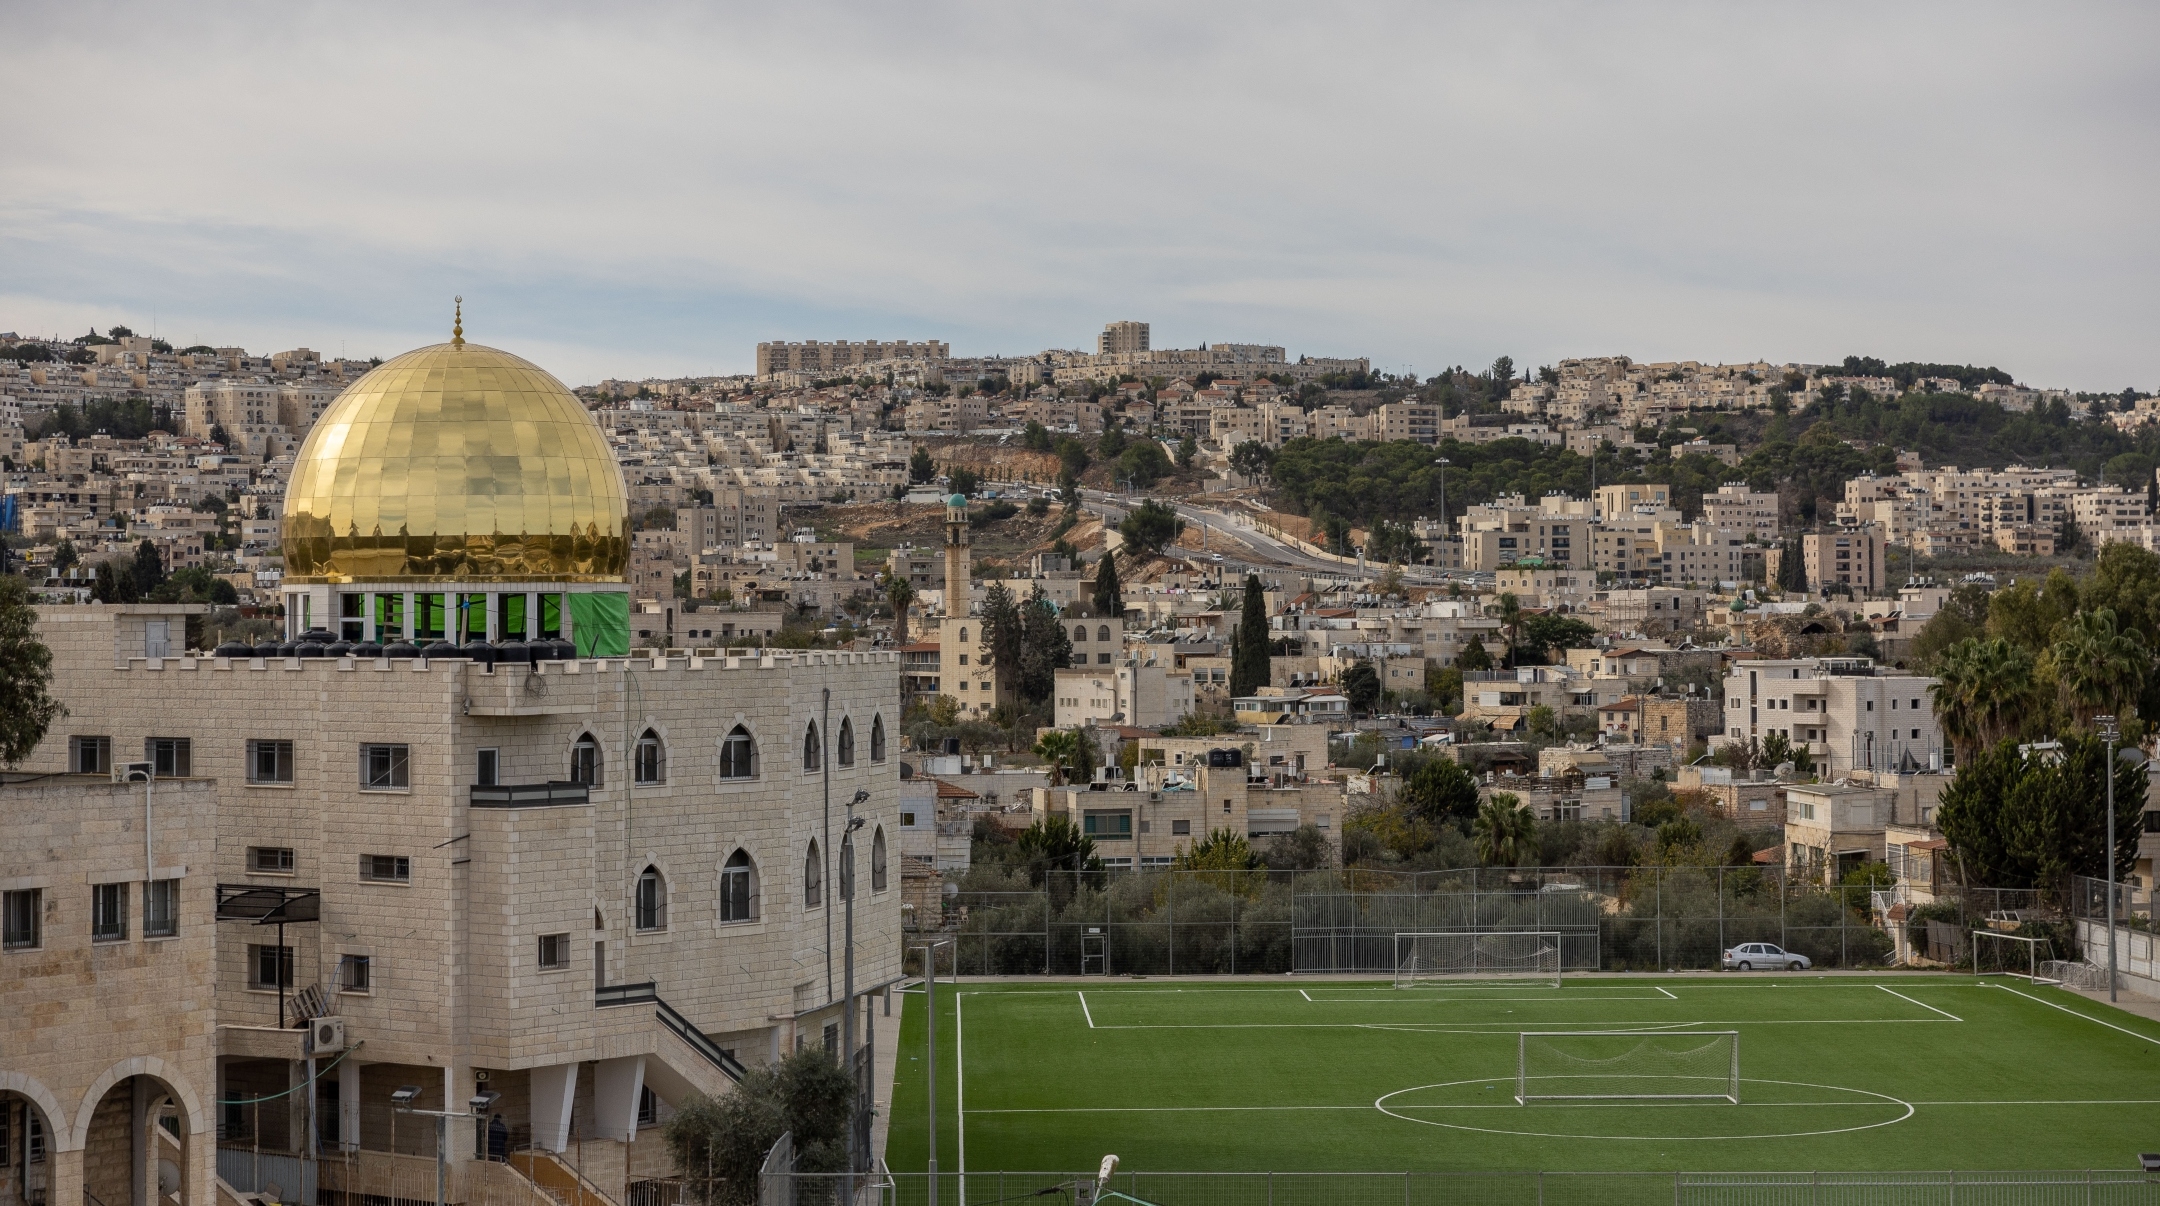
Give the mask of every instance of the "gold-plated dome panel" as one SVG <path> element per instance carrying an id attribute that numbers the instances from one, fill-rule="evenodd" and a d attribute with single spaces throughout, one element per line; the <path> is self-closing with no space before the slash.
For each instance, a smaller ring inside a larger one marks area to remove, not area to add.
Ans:
<path id="1" fill-rule="evenodd" d="M 515 355 L 479 345 L 448 343 L 411 351 L 377 367 L 345 390 L 321 416 L 300 449 L 286 494 L 282 533 L 287 575 L 305 579 L 446 578 L 468 580 L 620 581 L 627 562 L 627 495 L 619 469 L 598 425 L 573 394 L 547 372 Z"/>

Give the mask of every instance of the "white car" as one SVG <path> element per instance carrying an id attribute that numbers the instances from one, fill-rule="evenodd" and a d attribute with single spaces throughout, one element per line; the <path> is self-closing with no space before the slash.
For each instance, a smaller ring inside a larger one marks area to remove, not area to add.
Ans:
<path id="1" fill-rule="evenodd" d="M 1805 956 L 1785 951 L 1775 944 L 1765 942 L 1743 943 L 1723 952 L 1722 966 L 1726 970 L 1750 971 L 1757 968 L 1799 971 L 1808 969 L 1812 962 Z"/>
<path id="2" fill-rule="evenodd" d="M 1224 555 L 1219 553 L 1210 554 L 1210 561 L 1214 563 L 1220 563 L 1225 560 Z"/>

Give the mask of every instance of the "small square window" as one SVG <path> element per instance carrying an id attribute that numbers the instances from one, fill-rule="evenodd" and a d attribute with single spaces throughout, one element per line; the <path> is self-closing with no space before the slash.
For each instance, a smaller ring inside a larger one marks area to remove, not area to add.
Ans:
<path id="1" fill-rule="evenodd" d="M 249 987 L 259 989 L 290 988 L 294 982 L 294 950 L 291 946 L 251 945 L 248 949 Z"/>
<path id="2" fill-rule="evenodd" d="M 338 969 L 337 992 L 363 994 L 371 992 L 372 980 L 371 957 L 366 955 L 346 954 L 341 956 Z"/>
<path id="3" fill-rule="evenodd" d="M 84 774 L 109 774 L 111 770 L 111 755 L 110 738 L 101 736 L 75 736 L 69 738 L 69 760 L 71 773 Z"/>
<path id="4" fill-rule="evenodd" d="M 191 776 L 191 740 L 184 738 L 148 738 L 145 743 L 145 758 L 152 763 L 153 773 L 159 778 L 182 778 Z"/>
<path id="5" fill-rule="evenodd" d="M 477 759 L 475 783 L 480 786 L 496 786 L 499 782 L 499 750 L 492 748 L 477 750 Z"/>
<path id="6" fill-rule="evenodd" d="M 409 883 L 411 879 L 410 857 L 374 854 L 360 856 L 359 865 L 360 878 L 369 881 Z"/>
<path id="7" fill-rule="evenodd" d="M 0 949 L 31 949 L 39 946 L 41 941 L 42 889 L 26 889 L 0 893 Z"/>
<path id="8" fill-rule="evenodd" d="M 538 936 L 538 966 L 543 970 L 561 970 L 570 967 L 570 941 L 567 933 Z"/>
<path id="9" fill-rule="evenodd" d="M 108 942 L 123 941 L 127 938 L 128 884 L 124 883 L 94 885 L 93 893 L 92 938 L 94 942 Z"/>
<path id="10" fill-rule="evenodd" d="M 168 937 L 177 935 L 180 881 L 176 879 L 153 880 L 144 885 L 143 933 L 147 937 Z"/>
<path id="11" fill-rule="evenodd" d="M 258 784 L 287 784 L 294 782 L 293 765 L 293 743 L 289 741 L 265 740 L 250 740 L 247 744 L 248 782 Z"/>
<path id="12" fill-rule="evenodd" d="M 1191 831 L 1191 821 L 1186 819 L 1172 820 L 1172 836 L 1189 836 Z"/>
<path id="13" fill-rule="evenodd" d="M 291 848 L 261 847 L 250 847 L 248 851 L 248 869 L 254 873 L 289 874 L 294 873 L 296 862 L 295 851 Z"/>
<path id="14" fill-rule="evenodd" d="M 401 790 L 409 787 L 408 763 L 408 747 L 401 744 L 370 744 L 361 746 L 361 786 L 363 790 Z"/>

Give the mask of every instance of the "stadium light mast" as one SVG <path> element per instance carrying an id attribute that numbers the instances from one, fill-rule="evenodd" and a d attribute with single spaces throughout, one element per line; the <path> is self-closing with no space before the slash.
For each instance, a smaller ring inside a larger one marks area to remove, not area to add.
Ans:
<path id="1" fill-rule="evenodd" d="M 928 1187 L 927 1206 L 937 1206 L 939 1178 L 938 1169 L 937 1112 L 937 1021 L 935 988 L 936 952 L 939 947 L 953 946 L 955 939 L 948 938 L 918 945 L 912 949 L 923 951 L 925 958 L 927 1085 L 928 1110 Z"/>
<path id="2" fill-rule="evenodd" d="M 2106 743 L 2106 783 L 2107 913 L 2108 966 L 2109 976 L 2108 993 L 2111 1004 L 2117 1002 L 2117 959 L 2115 926 L 2116 868 L 2116 853 L 2117 839 L 2114 784 L 2115 762 L 2115 744 L 2120 735 L 2118 718 L 2113 714 L 2095 716 L 2095 724 Z"/>

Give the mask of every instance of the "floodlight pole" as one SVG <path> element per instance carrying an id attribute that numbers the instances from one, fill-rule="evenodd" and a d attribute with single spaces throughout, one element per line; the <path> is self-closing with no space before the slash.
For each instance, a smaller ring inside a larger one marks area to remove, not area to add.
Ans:
<path id="1" fill-rule="evenodd" d="M 937 1082 L 937 1025 L 935 984 L 936 952 L 938 948 L 953 945 L 954 939 L 943 939 L 914 947 L 925 954 L 927 1076 L 928 1118 L 928 1191 L 927 1206 L 938 1206 Z"/>
<path id="2" fill-rule="evenodd" d="M 2106 743 L 2106 782 L 2107 912 L 2108 965 L 2109 977 L 2108 991 L 2110 1003 L 2117 1003 L 2117 961 L 2115 919 L 2115 865 L 2117 844 L 2114 781 L 2115 765 L 2115 744 L 2120 734 L 2117 717 L 2113 715 L 2095 716 L 2095 721 Z"/>

